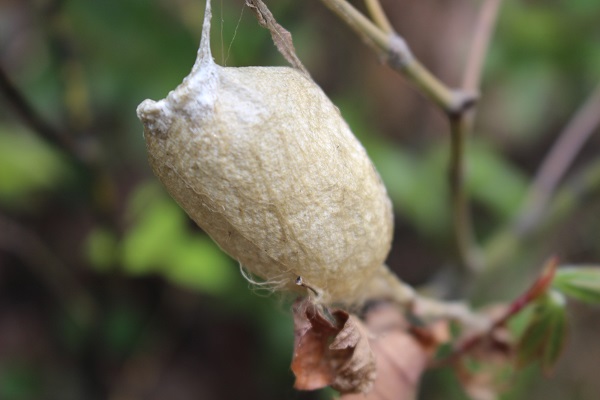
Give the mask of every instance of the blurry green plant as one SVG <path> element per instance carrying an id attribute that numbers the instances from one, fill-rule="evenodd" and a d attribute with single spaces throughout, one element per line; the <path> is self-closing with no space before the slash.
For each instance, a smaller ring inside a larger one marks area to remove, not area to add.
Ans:
<path id="1" fill-rule="evenodd" d="M 547 217 L 540 224 L 545 235 L 524 238 L 511 221 L 518 213 L 531 182 L 523 162 L 514 160 L 532 151 L 567 118 L 579 101 L 599 79 L 600 61 L 597 22 L 600 16 L 597 0 L 573 0 L 569 2 L 504 2 L 498 25 L 498 33 L 491 46 L 484 77 L 480 120 L 476 130 L 483 133 L 468 144 L 465 160 L 466 193 L 491 221 L 483 228 L 475 224 L 486 251 L 492 246 L 485 241 L 504 228 L 512 243 L 502 249 L 497 273 L 509 276 L 510 286 L 492 276 L 478 289 L 487 302 L 499 292 L 519 291 L 538 264 L 539 257 L 558 247 L 552 235 L 571 236 L 560 231 L 564 221 L 580 207 L 579 222 L 587 227 L 587 247 L 580 253 L 590 259 L 600 256 L 594 235 L 597 222 L 597 174 L 569 181 L 558 191 Z M 63 101 L 62 84 L 68 88 L 74 75 L 65 73 L 63 62 L 81 64 L 88 101 L 96 120 L 81 129 L 91 130 L 107 153 L 104 167 L 113 180 L 131 164 L 146 174 L 141 128 L 132 111 L 141 98 L 162 96 L 186 74 L 196 47 L 201 1 L 149 2 L 111 0 L 99 3 L 69 0 L 60 9 L 54 25 L 34 27 L 40 37 L 13 71 L 32 103 L 55 121 L 73 112 Z M 270 314 L 250 299 L 231 259 L 224 255 L 208 237 L 190 225 L 183 211 L 155 184 L 137 180 L 118 220 L 124 223 L 123 232 L 96 219 L 86 239 L 85 258 L 101 277 L 118 271 L 132 277 L 160 276 L 172 283 L 211 296 L 224 297 L 230 306 L 249 315 L 258 314 L 265 333 L 263 340 L 271 344 L 280 358 L 290 346 L 289 317 Z M 336 103 L 373 158 L 401 218 L 426 238 L 450 240 L 453 223 L 445 171 L 449 162 L 446 139 L 432 138 L 422 149 L 408 148 L 375 132 L 364 101 L 355 101 L 364 95 L 364 81 L 344 82 Z M 84 195 L 73 165 L 64 152 L 4 121 L 0 125 L 0 207 L 18 216 L 39 211 L 36 207 L 49 199 L 64 199 L 64 189 L 75 196 L 66 202 L 86 202 L 95 195 Z M 566 331 L 565 297 L 593 305 L 600 302 L 600 275 L 596 266 L 570 266 L 558 269 L 550 287 L 514 318 L 518 365 L 540 364 L 543 370 L 551 369 L 563 349 Z M 218 60 L 235 66 L 282 63 L 269 44 L 267 32 L 257 28 L 254 19 L 241 16 L 239 4 L 223 3 L 222 45 L 215 50 Z M 302 2 L 273 2 L 273 10 L 293 31 L 302 57 L 318 64 L 317 56 L 330 54 L 315 32 L 315 21 L 298 21 L 297 11 L 307 6 Z M 0 360 L 0 399 L 36 398 L 40 384 L 35 369 Z M 133 310 L 116 309 L 107 318 L 104 335 L 115 348 L 125 348 L 140 323 Z M 77 51 L 73 58 L 61 58 L 56 49 L 63 34 Z M 454 387 L 452 398 L 464 398 L 464 394 Z M 65 259 L 72 259 L 62 248 L 55 251 Z M 520 389 L 505 397 L 523 397 Z M 442 387 L 452 387 L 446 380 Z"/>
<path id="2" fill-rule="evenodd" d="M 128 275 L 139 276 L 152 274 L 164 276 L 173 283 L 213 295 L 219 295 L 226 292 L 237 278 L 231 259 L 221 251 L 213 241 L 205 235 L 197 231 L 193 231 L 184 212 L 155 182 L 139 185 L 130 198 L 127 211 L 127 219 L 130 225 L 122 240 L 118 241 L 110 231 L 99 229 L 91 231 L 87 245 L 89 258 L 92 265 L 100 271 L 108 270 L 117 265 L 121 266 Z"/>

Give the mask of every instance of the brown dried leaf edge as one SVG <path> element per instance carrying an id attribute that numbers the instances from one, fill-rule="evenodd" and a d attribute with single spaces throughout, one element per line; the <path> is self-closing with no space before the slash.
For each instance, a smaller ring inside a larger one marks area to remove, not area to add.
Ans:
<path id="1" fill-rule="evenodd" d="M 331 313 L 319 306 L 313 304 L 306 300 L 298 300 L 293 307 L 295 330 L 294 354 L 291 368 L 296 377 L 295 388 L 301 390 L 316 390 L 327 386 L 331 386 L 342 393 L 366 393 L 372 388 L 376 373 L 375 359 L 369 343 L 369 336 L 367 330 L 358 318 L 341 310 L 336 310 Z"/>

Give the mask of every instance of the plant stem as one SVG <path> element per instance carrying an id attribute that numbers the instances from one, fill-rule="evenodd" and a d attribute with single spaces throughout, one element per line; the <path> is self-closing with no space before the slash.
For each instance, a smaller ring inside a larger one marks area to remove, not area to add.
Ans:
<path id="1" fill-rule="evenodd" d="M 489 324 L 487 328 L 474 334 L 459 344 L 451 354 L 443 359 L 434 362 L 430 367 L 440 367 L 450 365 L 474 349 L 493 334 L 495 330 L 505 326 L 508 321 L 519 313 L 526 307 L 533 303 L 547 293 L 553 281 L 558 264 L 558 258 L 553 257 L 545 262 L 541 273 L 533 284 L 522 294 L 509 304 L 506 310 L 500 317 Z"/>
<path id="2" fill-rule="evenodd" d="M 542 229 L 556 224 L 582 202 L 584 198 L 595 192 L 600 186 L 600 160 L 591 161 L 557 190 L 556 187 L 579 151 L 585 142 L 600 124 L 600 86 L 599 84 L 561 134 L 544 160 L 539 169 L 524 202 L 515 219 L 491 238 L 485 247 L 487 261 L 491 270 L 495 269 L 507 260 L 521 243 L 538 234 Z M 552 223 L 543 223 L 546 219 Z"/>
<path id="3" fill-rule="evenodd" d="M 470 206 L 465 183 L 465 171 L 466 165 L 465 148 L 468 131 L 468 122 L 464 115 L 450 119 L 451 137 L 449 175 L 454 233 L 455 246 L 460 265 L 466 274 L 479 272 L 482 267 L 482 257 L 475 241 L 471 216 L 470 211 Z"/>
<path id="4" fill-rule="evenodd" d="M 473 105 L 475 98 L 468 94 L 448 88 L 424 67 L 414 56 L 403 38 L 393 31 L 387 32 L 370 20 L 345 0 L 321 0 L 324 4 L 340 17 L 343 21 L 359 35 L 361 39 L 383 58 L 391 68 L 399 72 L 420 89 L 422 93 L 449 115 L 454 115 L 462 112 Z"/>
<path id="5" fill-rule="evenodd" d="M 451 139 L 449 174 L 450 179 L 453 219 L 453 224 L 455 232 L 455 244 L 459 261 L 464 270 L 469 273 L 475 273 L 481 271 L 484 265 L 482 254 L 476 242 L 470 211 L 470 205 L 465 182 L 466 163 L 465 150 L 467 140 L 472 130 L 476 108 L 472 107 L 450 117 Z M 468 57 L 461 87 L 464 93 L 477 93 L 479 89 L 483 65 L 497 17 L 501 0 L 487 0 L 482 5 L 478 16 L 470 52 Z"/>
<path id="6" fill-rule="evenodd" d="M 557 228 L 572 211 L 580 207 L 584 202 L 597 197 L 600 193 L 600 159 L 595 159 L 583 167 L 572 177 L 558 189 L 546 208 L 540 216 L 537 224 L 530 226 L 528 230 L 521 230 L 517 224 L 511 224 L 496 234 L 485 246 L 487 266 L 486 273 L 492 273 L 499 268 L 505 265 L 506 261 L 514 254 L 519 247 L 528 243 L 531 239 L 540 235 L 542 231 L 551 231 Z"/>
<path id="7" fill-rule="evenodd" d="M 517 229 L 526 232 L 539 223 L 541 217 L 555 191 L 558 184 L 587 140 L 596 130 L 600 124 L 600 85 L 598 85 L 558 137 L 539 168 L 521 209 L 518 214 L 516 222 Z"/>
<path id="8" fill-rule="evenodd" d="M 424 320 L 435 320 L 444 319 L 457 321 L 466 328 L 479 331 L 486 329 L 489 325 L 489 319 L 472 311 L 466 303 L 454 301 L 443 301 L 421 295 L 411 286 L 401 280 L 384 265 L 379 270 L 367 289 L 368 298 L 387 298 L 405 310 L 409 310 Z"/>
<path id="9" fill-rule="evenodd" d="M 380 29 L 389 34 L 394 32 L 393 28 L 384 11 L 379 0 L 365 0 L 365 3 L 373 20 Z"/>
<path id="10" fill-rule="evenodd" d="M 333 11 L 355 31 L 373 50 L 380 54 L 390 67 L 399 72 L 415 85 L 424 95 L 443 110 L 449 116 L 451 132 L 450 161 L 449 172 L 455 242 L 459 264 L 466 273 L 475 273 L 483 268 L 483 259 L 475 240 L 470 213 L 470 207 L 465 184 L 465 149 L 466 141 L 473 125 L 474 115 L 474 106 L 479 85 L 483 63 L 495 24 L 501 0 L 486 0 L 481 7 L 469 56 L 467 62 L 461 90 L 450 89 L 438 79 L 415 58 L 403 38 L 394 31 L 384 13 L 378 0 L 364 0 L 375 23 L 371 21 L 345 0 L 322 0 L 323 3 Z"/>
<path id="11" fill-rule="evenodd" d="M 77 162 L 81 164 L 86 164 L 85 156 L 79 152 L 74 142 L 66 135 L 56 129 L 39 114 L 24 97 L 19 90 L 11 81 L 0 65 L 0 91 L 5 97 L 7 101 L 13 108 L 26 125 L 40 136 L 44 140 L 65 153 Z"/>

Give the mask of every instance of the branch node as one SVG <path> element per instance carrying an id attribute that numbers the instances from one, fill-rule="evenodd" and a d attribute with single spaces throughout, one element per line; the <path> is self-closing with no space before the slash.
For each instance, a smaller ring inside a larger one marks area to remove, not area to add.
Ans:
<path id="1" fill-rule="evenodd" d="M 409 65 L 415 61 L 415 58 L 405 40 L 400 36 L 394 33 L 390 34 L 389 47 L 387 54 L 388 58 L 387 63 L 394 69 L 403 70 Z"/>
<path id="2" fill-rule="evenodd" d="M 477 103 L 479 99 L 479 95 L 480 94 L 463 90 L 456 89 L 452 91 L 452 101 L 450 105 L 447 110 L 449 118 L 453 119 L 457 119 L 462 117 L 465 113 L 474 108 Z"/>

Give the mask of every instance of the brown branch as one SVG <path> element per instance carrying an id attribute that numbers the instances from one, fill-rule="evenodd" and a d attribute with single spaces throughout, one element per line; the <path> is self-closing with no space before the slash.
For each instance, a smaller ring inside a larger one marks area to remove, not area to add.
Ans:
<path id="1" fill-rule="evenodd" d="M 471 130 L 474 113 L 473 107 L 475 103 L 483 64 L 500 5 L 500 0 L 488 0 L 483 3 L 479 14 L 469 57 L 467 62 L 461 90 L 451 90 L 425 68 L 414 56 L 403 38 L 394 31 L 384 13 L 378 0 L 365 0 L 375 23 L 371 21 L 345 0 L 322 0 L 322 2 L 334 12 L 345 22 L 375 51 L 395 70 L 399 72 L 420 89 L 423 94 L 442 109 L 449 116 L 451 131 L 451 153 L 449 171 L 455 238 L 455 244 L 460 265 L 468 272 L 480 271 L 483 264 L 480 250 L 475 242 L 470 213 L 470 207 L 465 186 L 465 145 L 467 137 Z"/>
<path id="2" fill-rule="evenodd" d="M 598 85 L 558 137 L 556 141 L 544 159 L 536 175 L 517 218 L 517 230 L 522 231 L 528 231 L 539 222 L 557 186 L 574 160 L 576 156 L 590 136 L 595 132 L 600 124 L 600 85 Z"/>
<path id="3" fill-rule="evenodd" d="M 492 335 L 498 329 L 506 326 L 507 322 L 518 314 L 525 308 L 533 303 L 547 292 L 551 285 L 555 275 L 558 264 L 558 257 L 552 257 L 545 262 L 540 275 L 532 285 L 521 295 L 516 300 L 512 301 L 505 311 L 484 330 L 476 333 L 472 335 L 465 340 L 458 344 L 451 354 L 440 360 L 435 360 L 430 367 L 440 367 L 450 365 L 470 352 Z"/>
<path id="4" fill-rule="evenodd" d="M 85 165 L 85 161 L 76 147 L 74 142 L 66 135 L 55 128 L 38 113 L 19 90 L 11 81 L 2 67 L 0 65 L 0 91 L 4 96 L 7 102 L 21 119 L 29 128 L 40 136 L 45 141 L 69 155 L 79 162 Z"/>
<path id="5" fill-rule="evenodd" d="M 466 161 L 465 152 L 466 142 L 472 130 L 475 113 L 475 106 L 452 117 L 450 122 L 451 132 L 451 149 L 449 171 L 455 244 L 459 260 L 464 270 L 471 273 L 479 271 L 483 268 L 483 257 L 476 241 L 471 218 L 470 205 L 467 193 L 465 179 Z M 466 93 L 477 93 L 479 89 L 483 65 L 497 17 L 501 0 L 486 0 L 482 5 L 477 20 L 469 55 L 467 61 L 461 88 Z"/>
<path id="6" fill-rule="evenodd" d="M 374 23 L 349 3 L 345 0 L 320 0 L 357 33 L 362 40 L 378 54 L 391 68 L 400 73 L 418 88 L 425 96 L 449 115 L 455 115 L 463 112 L 474 104 L 475 98 L 471 95 L 458 90 L 451 89 L 444 84 L 420 63 L 412 53 L 409 47 L 403 38 L 395 32 L 387 32 L 379 26 Z"/>
<path id="7" fill-rule="evenodd" d="M 365 3 L 373 21 L 378 25 L 380 29 L 386 33 L 390 34 L 394 32 L 393 28 L 383 9 L 379 0 L 365 0 Z"/>
<path id="8" fill-rule="evenodd" d="M 491 38 L 495 27 L 501 0 L 486 0 L 483 3 L 479 12 L 471 46 L 463 77 L 462 88 L 476 93 L 479 89 L 483 66 Z"/>

